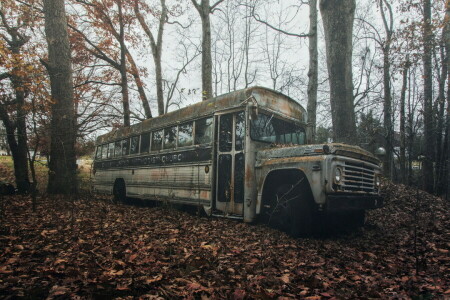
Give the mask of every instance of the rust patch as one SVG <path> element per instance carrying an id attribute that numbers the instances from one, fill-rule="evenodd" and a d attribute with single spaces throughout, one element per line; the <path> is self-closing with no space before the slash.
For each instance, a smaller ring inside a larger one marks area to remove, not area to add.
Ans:
<path id="1" fill-rule="evenodd" d="M 325 160 L 325 156 L 304 156 L 302 157 L 290 157 L 280 158 L 270 159 L 265 161 L 260 165 L 262 166 L 266 166 L 282 164 L 293 163 L 297 163 L 312 162 L 321 161 Z"/>
<path id="2" fill-rule="evenodd" d="M 207 191 L 203 191 L 205 190 L 201 191 L 200 192 L 200 198 L 203 199 L 209 200 L 209 194 L 208 196 L 209 192 Z"/>
<path id="3" fill-rule="evenodd" d="M 252 168 L 246 168 L 245 175 L 245 182 L 248 183 L 246 182 L 251 182 L 253 178 L 254 172 L 253 174 L 253 170 L 250 169 Z"/>

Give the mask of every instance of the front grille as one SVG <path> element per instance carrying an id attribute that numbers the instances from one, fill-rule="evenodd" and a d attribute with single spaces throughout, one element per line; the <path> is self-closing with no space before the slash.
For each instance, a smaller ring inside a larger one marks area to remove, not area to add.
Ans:
<path id="1" fill-rule="evenodd" d="M 343 172 L 343 177 L 340 188 L 341 191 L 350 192 L 357 192 L 374 193 L 376 192 L 375 185 L 375 175 L 374 168 L 364 164 L 363 163 L 345 162 Z"/>

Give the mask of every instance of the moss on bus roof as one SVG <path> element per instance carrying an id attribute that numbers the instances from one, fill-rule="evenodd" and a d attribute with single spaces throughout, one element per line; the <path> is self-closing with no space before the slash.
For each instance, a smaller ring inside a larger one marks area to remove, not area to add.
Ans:
<path id="1" fill-rule="evenodd" d="M 162 128 L 169 125 L 178 124 L 195 119 L 212 115 L 216 112 L 227 110 L 239 107 L 243 105 L 245 100 L 256 94 L 262 97 L 258 101 L 258 106 L 275 111 L 284 112 L 288 111 L 292 116 L 306 123 L 306 114 L 305 110 L 301 105 L 291 98 L 279 92 L 262 87 L 256 86 L 221 95 L 180 109 L 154 118 L 148 119 L 136 124 L 126 127 L 117 128 L 106 134 L 102 135 L 97 138 L 97 143 L 100 144 L 109 141 L 122 138 L 126 136 L 133 135 L 152 130 Z M 284 98 L 288 107 L 277 105 L 276 100 L 281 97 Z"/>

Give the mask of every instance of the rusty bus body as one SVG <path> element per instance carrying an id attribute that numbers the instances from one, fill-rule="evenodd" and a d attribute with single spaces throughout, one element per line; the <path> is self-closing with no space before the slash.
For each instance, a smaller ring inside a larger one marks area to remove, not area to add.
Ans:
<path id="1" fill-rule="evenodd" d="M 128 197 L 156 200 L 202 206 L 208 214 L 242 219 L 246 222 L 254 222 L 258 216 L 294 234 L 309 231 L 318 217 L 317 212 L 349 211 L 361 215 L 365 210 L 380 207 L 383 199 L 379 196 L 379 162 L 374 156 L 358 147 L 341 144 L 311 145 L 307 143 L 306 110 L 292 99 L 280 93 L 261 87 L 253 87 L 224 95 L 127 127 L 119 128 L 98 138 L 94 166 L 94 187 L 97 192 L 111 193 L 119 200 Z"/>

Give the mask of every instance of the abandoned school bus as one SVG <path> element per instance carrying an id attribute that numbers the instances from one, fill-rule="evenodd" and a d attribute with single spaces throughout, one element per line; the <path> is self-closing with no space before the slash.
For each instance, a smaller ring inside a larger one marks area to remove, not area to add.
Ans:
<path id="1" fill-rule="evenodd" d="M 295 235 L 311 232 L 319 215 L 342 211 L 360 220 L 364 218 L 364 210 L 382 207 L 382 199 L 379 195 L 380 179 L 379 159 L 359 147 L 342 144 L 308 144 L 305 109 L 292 99 L 280 93 L 262 87 L 253 87 L 213 98 L 161 116 L 127 127 L 119 128 L 98 138 L 94 166 L 94 187 L 96 191 L 113 194 L 115 199 L 120 200 L 130 197 L 202 206 L 207 214 L 242 219 L 246 222 L 252 222 L 258 217 Z"/>

